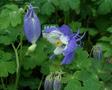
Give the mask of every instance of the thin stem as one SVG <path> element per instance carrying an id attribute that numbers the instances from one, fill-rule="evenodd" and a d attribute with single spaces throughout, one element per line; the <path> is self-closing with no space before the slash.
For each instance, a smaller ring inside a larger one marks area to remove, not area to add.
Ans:
<path id="1" fill-rule="evenodd" d="M 17 50 L 12 42 L 12 46 L 14 50 L 16 57 L 16 66 L 17 64 L 16 71 L 16 79 L 15 84 L 16 88 L 18 88 L 19 76 L 19 66 L 20 68 L 19 63 L 19 58 Z"/>
<path id="2" fill-rule="evenodd" d="M 4 90 L 6 90 L 6 88 L 2 77 L 1 76 L 1 81 L 3 89 Z"/>
<path id="3" fill-rule="evenodd" d="M 21 43 L 19 43 L 17 47 L 17 51 L 21 45 Z"/>
<path id="4" fill-rule="evenodd" d="M 43 78 L 44 80 L 44 75 L 43 75 L 39 85 L 38 90 L 40 90 L 42 84 Z"/>
<path id="5" fill-rule="evenodd" d="M 68 18 L 69 14 L 69 11 L 65 11 L 67 12 L 64 12 L 64 22 L 66 25 L 69 21 L 69 16 Z"/>

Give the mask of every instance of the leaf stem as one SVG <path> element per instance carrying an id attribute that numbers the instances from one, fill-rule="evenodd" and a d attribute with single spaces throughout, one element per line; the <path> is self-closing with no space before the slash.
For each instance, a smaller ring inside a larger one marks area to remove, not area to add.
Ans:
<path id="1" fill-rule="evenodd" d="M 43 75 L 39 85 L 38 90 L 40 90 L 42 84 L 43 78 L 44 80 L 44 75 Z"/>
<path id="2" fill-rule="evenodd" d="M 20 67 L 19 62 L 19 58 L 17 50 L 12 42 L 12 46 L 14 50 L 16 57 L 16 66 L 17 64 L 16 71 L 16 76 L 15 87 L 18 88 L 19 76 L 19 69 Z"/>
<path id="3" fill-rule="evenodd" d="M 2 77 L 1 76 L 1 81 L 3 89 L 4 90 L 6 90 L 6 88 Z"/>

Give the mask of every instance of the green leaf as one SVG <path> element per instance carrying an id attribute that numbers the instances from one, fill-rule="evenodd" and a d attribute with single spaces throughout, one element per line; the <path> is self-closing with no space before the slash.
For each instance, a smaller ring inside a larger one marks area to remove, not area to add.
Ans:
<path id="1" fill-rule="evenodd" d="M 68 83 L 72 78 L 73 80 L 73 75 L 72 75 L 69 73 L 65 73 L 64 75 L 63 73 L 62 81 L 61 79 L 62 83 Z"/>
<path id="2" fill-rule="evenodd" d="M 21 28 L 19 27 L 13 28 L 9 27 L 11 28 L 5 29 L 0 30 L 0 44 L 8 45 L 15 41 L 17 38 L 17 36 L 21 34 Z"/>
<path id="3" fill-rule="evenodd" d="M 49 65 L 50 65 L 48 61 L 44 62 L 41 66 L 41 70 L 40 70 L 44 75 L 48 75 L 50 72 L 50 70 Z"/>
<path id="4" fill-rule="evenodd" d="M 21 15 L 21 14 L 17 5 L 12 4 L 10 5 L 5 5 L 5 8 L 1 11 L 0 18 L 0 27 L 1 29 L 5 29 L 9 27 L 10 25 L 10 24 L 14 27 L 21 23 L 22 20 Z"/>
<path id="5" fill-rule="evenodd" d="M 79 30 L 81 26 L 81 23 L 80 22 L 76 22 L 72 21 L 70 24 L 71 27 L 73 32 L 77 32 L 78 28 Z"/>
<path id="6" fill-rule="evenodd" d="M 100 17 L 95 18 L 95 24 L 98 29 L 99 32 L 101 33 L 106 32 L 107 32 L 107 28 L 110 27 L 112 21 L 108 15 L 106 16 L 108 17 L 102 16 L 98 16 Z M 100 31 L 101 31 L 102 32 L 100 32 Z"/>
<path id="7" fill-rule="evenodd" d="M 14 11 L 18 10 L 18 6 L 14 4 L 8 4 L 4 6 L 6 8 L 12 11 Z"/>
<path id="8" fill-rule="evenodd" d="M 91 73 L 85 70 L 81 70 L 83 71 L 79 71 L 75 72 L 74 77 L 75 78 L 76 78 L 81 81 L 83 86 L 82 89 L 83 90 L 102 90 L 100 89 L 102 85 L 101 84 L 98 79 L 98 77 L 95 73 Z"/>
<path id="9" fill-rule="evenodd" d="M 99 81 L 97 80 L 96 80 L 89 78 L 88 80 L 84 82 L 84 85 L 83 90 L 102 90 L 102 88 Z"/>
<path id="10" fill-rule="evenodd" d="M 68 4 L 68 0 L 59 0 L 60 5 L 59 6 L 60 10 L 67 11 L 70 9 L 70 8 Z"/>
<path id="11" fill-rule="evenodd" d="M 63 89 L 66 90 L 81 90 L 81 83 L 76 79 L 72 79 L 68 82 L 67 86 Z"/>
<path id="12" fill-rule="evenodd" d="M 0 15 L 0 28 L 3 29 L 7 29 L 5 28 L 9 27 L 10 22 L 9 13 L 10 11 L 6 9 L 2 10 L 2 11 Z"/>
<path id="13" fill-rule="evenodd" d="M 0 72 L 0 77 L 7 77 L 10 72 L 11 74 L 15 73 L 16 67 L 15 61 L 9 61 L 7 62 L 0 62 L 0 69 L 1 67 Z"/>
<path id="14" fill-rule="evenodd" d="M 29 53 L 29 55 L 27 56 L 25 55 L 27 51 L 27 49 L 28 47 L 23 48 L 23 51 L 22 52 L 24 56 L 22 57 L 24 58 L 22 62 L 22 64 L 24 68 L 24 69 L 28 70 L 26 69 L 32 69 L 36 67 L 38 65 L 40 65 L 44 63 L 44 61 L 48 59 L 49 57 L 48 58 L 49 51 L 52 49 L 49 49 L 49 48 L 51 44 L 46 41 L 47 40 L 41 39 L 39 40 L 38 41 L 37 46 L 34 52 L 33 53 Z"/>
<path id="15" fill-rule="evenodd" d="M 16 69 L 16 65 L 15 60 L 12 60 L 12 56 L 11 53 L 6 52 L 2 51 L 0 51 L 0 69 L 1 67 L 0 72 L 0 77 L 7 77 L 9 73 L 11 74 L 15 73 Z"/>
<path id="16" fill-rule="evenodd" d="M 110 84 L 112 76 L 111 74 L 112 68 L 112 64 L 106 63 L 105 63 L 101 66 L 103 66 L 100 71 L 98 75 L 99 75 L 100 79 L 105 82 L 109 82 Z M 106 85 L 107 85 L 107 84 L 106 83 Z"/>
<path id="17" fill-rule="evenodd" d="M 112 39 L 111 37 L 103 36 L 98 40 L 106 42 L 110 42 Z"/>
<path id="18" fill-rule="evenodd" d="M 112 0 L 102 0 L 102 1 L 99 6 L 98 11 L 98 13 L 102 14 L 106 14 L 110 12 L 111 12 L 112 8 Z"/>
<path id="19" fill-rule="evenodd" d="M 42 14 L 51 15 L 55 10 L 54 6 L 49 2 L 47 2 L 43 4 L 41 10 Z"/>
<path id="20" fill-rule="evenodd" d="M 96 73 L 87 71 L 88 70 L 83 69 L 80 71 L 76 71 L 74 74 L 74 78 L 78 78 L 77 79 L 82 81 L 86 81 L 90 78 L 91 79 L 98 80 L 98 75 Z"/>
<path id="21" fill-rule="evenodd" d="M 14 27 L 21 23 L 22 19 L 21 21 L 21 14 L 19 12 L 15 11 L 14 10 L 11 14 L 10 12 L 10 21 L 12 26 Z"/>
<path id="22" fill-rule="evenodd" d="M 11 53 L 7 53 L 7 52 L 0 51 L 0 62 L 5 61 L 9 61 L 12 57 Z"/>
<path id="23" fill-rule="evenodd" d="M 74 10 L 78 13 L 80 12 L 80 0 L 68 0 L 68 5 L 69 3 L 70 8 Z"/>
<path id="24" fill-rule="evenodd" d="M 95 36 L 98 32 L 96 29 L 92 28 L 88 28 L 89 33 L 91 36 Z"/>
<path id="25" fill-rule="evenodd" d="M 88 58 L 89 54 L 88 56 L 88 53 L 81 48 L 78 48 L 76 52 L 75 59 L 73 63 L 73 67 L 76 67 L 80 69 L 87 68 L 89 68 L 91 65 L 91 59 Z M 74 66 L 74 64 L 75 64 L 75 65 Z"/>
<path id="26" fill-rule="evenodd" d="M 101 43 L 97 43 L 102 47 L 102 49 L 104 52 L 104 57 L 108 57 L 112 56 L 111 52 L 112 54 L 112 50 L 110 48 L 112 47 L 109 43 L 103 42 L 99 42 Z"/>
<path id="27" fill-rule="evenodd" d="M 50 0 L 55 6 L 59 6 L 60 4 L 58 0 Z"/>
<path id="28" fill-rule="evenodd" d="M 111 33 L 112 33 L 112 26 L 108 28 L 107 31 Z"/>

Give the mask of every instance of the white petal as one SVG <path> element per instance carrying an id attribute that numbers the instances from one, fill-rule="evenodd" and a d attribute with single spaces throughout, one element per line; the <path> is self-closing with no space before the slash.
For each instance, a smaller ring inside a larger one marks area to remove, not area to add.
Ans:
<path id="1" fill-rule="evenodd" d="M 47 39 L 50 43 L 55 44 L 58 39 L 57 38 L 53 38 L 47 37 Z"/>
<path id="2" fill-rule="evenodd" d="M 59 41 L 60 34 L 62 34 L 58 31 L 53 31 L 49 33 L 48 32 L 46 39 L 47 37 L 47 39 L 50 43 L 55 44 L 58 39 Z"/>
<path id="3" fill-rule="evenodd" d="M 47 38 L 48 35 L 46 35 L 48 34 L 43 32 L 42 34 L 43 38 Z"/>
<path id="4" fill-rule="evenodd" d="M 62 54 L 63 53 L 63 49 L 65 48 L 62 47 L 58 47 L 54 50 L 54 54 L 57 55 Z"/>
<path id="5" fill-rule="evenodd" d="M 67 36 L 61 35 L 60 38 L 61 42 L 65 44 L 69 44 L 68 43 L 69 38 Z"/>

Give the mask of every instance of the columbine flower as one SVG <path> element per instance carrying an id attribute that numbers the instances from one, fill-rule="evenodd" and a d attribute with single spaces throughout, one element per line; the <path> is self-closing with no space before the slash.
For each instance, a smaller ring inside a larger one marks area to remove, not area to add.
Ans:
<path id="1" fill-rule="evenodd" d="M 28 49 L 33 51 L 35 49 L 36 45 L 37 44 L 35 44 L 39 37 L 41 33 L 41 29 L 40 22 L 33 9 L 32 5 L 30 4 L 26 14 L 25 13 L 24 20 L 24 32 L 27 39 L 33 46 L 29 47 L 31 49 Z"/>
<path id="2" fill-rule="evenodd" d="M 76 48 L 80 45 L 76 42 L 78 42 L 83 38 L 85 33 L 84 32 L 83 36 L 80 36 L 79 33 L 79 29 L 78 32 L 76 34 L 72 33 L 70 28 L 66 25 L 62 25 L 61 27 L 52 27 L 54 28 L 50 27 L 52 28 L 47 28 L 43 33 L 43 37 L 45 38 L 51 43 L 56 46 L 56 49 L 54 51 L 54 55 L 55 55 L 63 54 L 64 55 L 64 59 L 62 60 L 61 64 L 70 64 L 73 59 Z"/>
<path id="3" fill-rule="evenodd" d="M 61 75 L 60 74 L 54 77 L 53 89 L 56 90 L 61 90 Z"/>
<path id="4" fill-rule="evenodd" d="M 51 74 L 47 76 L 44 83 L 44 90 L 52 90 L 53 86 L 53 78 L 52 74 Z"/>
<path id="5" fill-rule="evenodd" d="M 101 60 L 102 58 L 102 48 L 101 47 L 97 45 L 98 46 L 94 46 L 92 50 L 93 54 L 93 57 L 98 60 Z"/>

